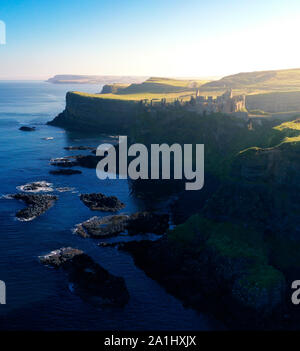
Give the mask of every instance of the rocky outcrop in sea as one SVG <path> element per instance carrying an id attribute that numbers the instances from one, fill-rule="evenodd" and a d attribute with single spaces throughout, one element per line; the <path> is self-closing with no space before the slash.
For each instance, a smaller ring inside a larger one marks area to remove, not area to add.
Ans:
<path id="1" fill-rule="evenodd" d="M 19 129 L 19 130 L 24 131 L 31 132 L 29 131 L 34 131 L 37 129 L 35 127 L 23 126 L 22 125 Z"/>
<path id="2" fill-rule="evenodd" d="M 58 200 L 57 196 L 45 194 L 25 194 L 19 193 L 10 195 L 10 199 L 11 198 L 18 200 L 22 200 L 27 206 L 26 208 L 22 209 L 15 214 L 17 218 L 22 221 L 30 221 L 41 215 L 47 211 L 54 203 L 54 202 Z"/>
<path id="3" fill-rule="evenodd" d="M 107 196 L 101 193 L 93 193 L 89 194 L 81 194 L 80 196 L 80 200 L 88 207 L 92 210 L 95 211 L 111 212 L 115 212 L 119 211 L 125 207 L 125 204 L 120 201 L 116 196 Z"/>

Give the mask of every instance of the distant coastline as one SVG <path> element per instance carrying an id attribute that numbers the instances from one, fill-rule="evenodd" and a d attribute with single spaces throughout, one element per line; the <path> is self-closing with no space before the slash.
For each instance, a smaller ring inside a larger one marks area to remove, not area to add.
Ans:
<path id="1" fill-rule="evenodd" d="M 102 84 L 125 83 L 130 84 L 135 83 L 140 83 L 146 80 L 149 77 L 143 76 L 121 76 L 105 75 L 101 76 L 95 75 L 56 75 L 53 77 L 49 78 L 46 82 L 57 84 L 71 84 L 69 83 L 76 84 Z"/>

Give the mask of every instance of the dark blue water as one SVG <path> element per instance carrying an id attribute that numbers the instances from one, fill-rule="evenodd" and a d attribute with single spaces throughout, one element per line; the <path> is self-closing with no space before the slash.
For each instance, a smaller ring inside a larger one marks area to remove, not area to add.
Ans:
<path id="1" fill-rule="evenodd" d="M 51 330 L 86 330 L 191 329 L 203 330 L 217 328 L 217 323 L 207 316 L 183 307 L 179 301 L 165 292 L 157 283 L 149 278 L 134 265 L 130 256 L 113 248 L 99 248 L 94 240 L 80 238 L 71 232 L 74 225 L 95 215 L 77 198 L 80 192 L 102 192 L 108 195 L 117 195 L 126 205 L 124 211 L 129 213 L 142 209 L 145 205 L 130 195 L 127 180 L 113 180 L 99 181 L 93 169 L 82 169 L 82 175 L 62 176 L 49 175 L 49 170 L 54 168 L 49 163 L 50 158 L 73 154 L 64 150 L 64 146 L 73 145 L 85 145 L 96 146 L 108 137 L 66 132 L 62 129 L 44 125 L 64 108 L 65 93 L 69 90 L 79 90 L 89 92 L 97 92 L 102 88 L 95 85 L 53 85 L 42 82 L 0 82 L 0 195 L 17 192 L 16 187 L 32 181 L 47 181 L 53 184 L 54 190 L 58 187 L 70 187 L 74 190 L 61 193 L 54 191 L 59 197 L 57 203 L 43 215 L 31 222 L 20 222 L 15 219 L 15 212 L 24 206 L 15 200 L 0 198 L 0 279 L 7 283 L 7 305 L 0 305 L 0 329 Z M 130 301 L 124 309 L 95 307 L 70 291 L 65 273 L 42 266 L 39 262 L 38 256 L 63 246 L 72 246 L 82 249 L 112 273 L 124 277 L 130 293 Z M 37 126 L 35 132 L 19 132 L 19 126 L 28 124 Z M 53 140 L 43 140 L 44 137 L 53 137 Z"/>

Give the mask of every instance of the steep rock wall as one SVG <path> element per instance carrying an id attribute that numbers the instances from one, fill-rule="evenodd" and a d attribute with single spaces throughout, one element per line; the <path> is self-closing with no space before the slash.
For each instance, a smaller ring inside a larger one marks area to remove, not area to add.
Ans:
<path id="1" fill-rule="evenodd" d="M 69 129 L 91 130 L 106 133 L 127 133 L 133 124 L 140 108 L 140 103 L 133 101 L 111 100 L 88 96 L 73 92 L 68 92 L 66 96 L 66 109 L 61 113 L 52 121 L 47 124 L 63 127 Z"/>

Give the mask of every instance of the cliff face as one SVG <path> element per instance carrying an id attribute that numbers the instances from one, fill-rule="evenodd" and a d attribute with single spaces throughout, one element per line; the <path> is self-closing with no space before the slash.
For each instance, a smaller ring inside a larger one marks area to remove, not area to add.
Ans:
<path id="1" fill-rule="evenodd" d="M 231 177 L 230 181 L 223 185 L 214 196 L 213 200 L 208 203 L 205 213 L 211 218 L 221 220 L 240 221 L 274 233 L 277 237 L 300 241 L 299 193 L 300 187 L 300 160 L 299 156 L 300 138 L 300 119 L 295 121 L 283 123 L 273 128 L 274 135 L 270 139 L 271 146 L 263 148 L 259 147 L 252 147 L 239 152 L 232 160 L 230 173 Z"/>
<path id="2" fill-rule="evenodd" d="M 117 134 L 128 133 L 134 122 L 140 107 L 138 102 L 132 101 L 112 100 L 86 96 L 86 95 L 74 92 L 68 92 L 66 96 L 66 109 L 61 113 L 52 121 L 47 123 L 51 125 L 60 126 L 69 129 L 75 129 L 95 131 L 106 133 L 119 133 Z"/>
<path id="3" fill-rule="evenodd" d="M 292 92 L 273 92 L 261 94 L 246 95 L 246 106 L 248 110 L 253 110 L 257 109 L 265 111 L 270 113 L 287 112 L 291 112 L 300 111 L 300 91 Z"/>
<path id="4" fill-rule="evenodd" d="M 232 172 L 237 178 L 246 180 L 246 181 L 263 183 L 269 186 L 279 186 L 279 185 L 298 188 L 300 187 L 299 180 L 300 169 L 299 156 L 299 146 L 296 142 L 295 145 L 290 145 L 293 143 L 284 143 L 276 147 L 263 149 L 259 148 L 251 148 L 241 153 L 234 163 Z"/>
<path id="5" fill-rule="evenodd" d="M 207 305 L 227 324 L 235 328 L 255 327 L 262 326 L 267 320 L 269 324 L 272 318 L 280 319 L 283 312 L 286 284 L 285 277 L 280 271 L 269 264 L 269 260 L 265 251 L 261 234 L 243 226 L 226 223 L 218 223 L 196 215 L 191 217 L 185 224 L 178 226 L 162 238 L 154 242 L 137 242 L 124 244 L 121 248 L 131 253 L 136 264 L 141 268 L 151 277 L 157 280 L 172 294 L 184 301 L 186 305 L 203 311 Z"/>

